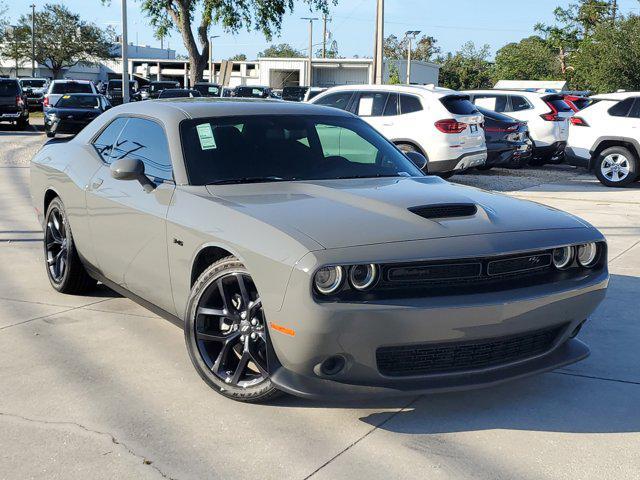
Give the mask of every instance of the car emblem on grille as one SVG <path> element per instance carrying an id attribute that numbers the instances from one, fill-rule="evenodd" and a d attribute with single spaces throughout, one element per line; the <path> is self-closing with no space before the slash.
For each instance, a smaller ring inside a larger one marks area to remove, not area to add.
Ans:
<path id="1" fill-rule="evenodd" d="M 537 265 L 541 263 L 541 258 L 538 256 L 533 256 L 528 258 L 528 261 L 530 264 Z"/>

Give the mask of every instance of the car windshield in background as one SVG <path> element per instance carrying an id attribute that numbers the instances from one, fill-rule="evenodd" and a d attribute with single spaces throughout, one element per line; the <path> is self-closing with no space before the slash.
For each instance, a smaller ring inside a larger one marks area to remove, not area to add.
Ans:
<path id="1" fill-rule="evenodd" d="M 220 87 L 213 85 L 199 85 L 195 84 L 193 88 L 197 91 L 203 96 L 213 96 L 217 97 L 220 96 Z"/>
<path id="2" fill-rule="evenodd" d="M 31 87 L 40 88 L 46 85 L 46 80 L 21 80 L 20 82 L 23 87 Z"/>
<path id="3" fill-rule="evenodd" d="M 304 118 L 292 115 L 231 117 L 219 119 L 196 119 L 182 121 L 180 128 L 181 138 L 190 184 L 197 185 L 280 181 L 412 176 L 423 176 L 422 172 L 391 144 L 371 127 L 359 119 L 330 116 L 312 116 Z"/>
<path id="4" fill-rule="evenodd" d="M 239 97 L 258 98 L 262 98 L 266 96 L 266 91 L 264 88 L 246 87 L 239 87 L 236 91 L 236 96 Z"/>
<path id="5" fill-rule="evenodd" d="M 468 96 L 464 95 L 453 95 L 444 97 L 440 100 L 441 102 L 449 112 L 453 114 L 464 115 L 477 114 L 478 111 L 475 105 L 470 101 Z"/>
<path id="6" fill-rule="evenodd" d="M 19 87 L 17 81 L 0 81 L 0 96 L 15 96 L 19 94 Z"/>
<path id="7" fill-rule="evenodd" d="M 100 101 L 98 96 L 92 95 L 64 95 L 56 104 L 56 108 L 84 108 L 88 109 L 92 108 L 97 109 L 100 107 Z"/>
<path id="8" fill-rule="evenodd" d="M 150 90 L 151 92 L 155 92 L 166 89 L 171 89 L 176 88 L 178 87 L 176 83 L 172 82 L 166 82 L 162 83 L 154 83 L 150 85 Z"/>
<path id="9" fill-rule="evenodd" d="M 93 93 L 90 83 L 66 82 L 61 83 L 54 83 L 52 89 L 51 93 L 56 94 L 79 93 Z"/>

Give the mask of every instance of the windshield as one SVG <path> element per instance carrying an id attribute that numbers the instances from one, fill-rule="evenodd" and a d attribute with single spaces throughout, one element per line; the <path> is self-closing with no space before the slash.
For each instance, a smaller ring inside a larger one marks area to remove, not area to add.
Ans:
<path id="1" fill-rule="evenodd" d="M 310 180 L 352 178 L 423 176 L 422 172 L 388 141 L 362 120 L 354 118 L 332 116 L 255 115 L 208 119 L 197 119 L 182 121 L 180 128 L 182 145 L 185 156 L 185 164 L 191 185 L 203 185 L 219 183 L 242 183 L 265 181 Z"/>
<path id="2" fill-rule="evenodd" d="M 98 96 L 90 95 L 65 95 L 60 98 L 56 104 L 56 108 L 92 108 L 96 109 L 100 108 L 100 102 Z"/>
<path id="3" fill-rule="evenodd" d="M 8 81 L 0 81 L 0 96 L 17 96 L 20 92 L 18 82 L 14 80 L 10 80 Z"/>
<path id="4" fill-rule="evenodd" d="M 150 89 L 153 93 L 154 92 L 165 89 L 171 88 L 175 88 L 179 85 L 178 84 L 174 82 L 162 82 L 158 83 L 153 83 L 150 85 Z"/>
<path id="5" fill-rule="evenodd" d="M 46 85 L 46 80 L 42 79 L 43 80 L 21 80 L 20 82 L 23 87 L 33 87 L 40 88 Z"/>
<path id="6" fill-rule="evenodd" d="M 220 96 L 220 87 L 216 85 L 196 84 L 193 88 L 204 96 Z"/>
<path id="7" fill-rule="evenodd" d="M 78 93 L 93 93 L 90 83 L 68 82 L 62 82 L 60 83 L 54 83 L 52 88 L 51 93 L 55 94 Z"/>

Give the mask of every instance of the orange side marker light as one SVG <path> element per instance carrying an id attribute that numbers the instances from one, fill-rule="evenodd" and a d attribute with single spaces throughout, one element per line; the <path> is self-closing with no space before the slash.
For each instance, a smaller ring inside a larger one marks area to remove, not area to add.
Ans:
<path id="1" fill-rule="evenodd" d="M 295 330 L 270 322 L 270 327 L 279 332 L 290 336 L 294 337 L 296 334 Z"/>

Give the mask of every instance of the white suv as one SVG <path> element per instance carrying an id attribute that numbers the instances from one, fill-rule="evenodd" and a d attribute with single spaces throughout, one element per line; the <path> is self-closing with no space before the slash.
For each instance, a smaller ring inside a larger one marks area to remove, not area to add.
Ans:
<path id="1" fill-rule="evenodd" d="M 485 164 L 487 156 L 484 132 L 482 126 L 484 118 L 469 100 L 468 96 L 452 90 L 428 86 L 366 85 L 353 86 L 353 85 L 331 88 L 312 99 L 310 103 L 338 108 L 354 113 L 361 117 L 405 152 L 414 151 L 421 153 L 428 159 L 428 172 L 437 174 L 446 178 L 456 172 Z"/>
<path id="2" fill-rule="evenodd" d="M 50 108 L 54 107 L 58 100 L 65 94 L 78 93 L 83 93 L 98 94 L 97 90 L 91 81 L 83 80 L 73 80 L 65 79 L 63 80 L 53 80 L 50 84 L 47 92 L 44 97 L 43 104 L 43 110 L 46 111 Z"/>
<path id="3" fill-rule="evenodd" d="M 640 178 L 640 92 L 622 92 L 591 96 L 592 104 L 578 113 L 571 120 L 570 132 L 566 154 L 568 163 L 594 170 L 597 177 L 604 185 L 615 187 L 626 186 Z"/>
<path id="4" fill-rule="evenodd" d="M 527 122 L 531 138 L 534 144 L 533 159 L 530 163 L 534 165 L 546 163 L 561 163 L 568 136 L 569 126 L 569 119 L 574 112 L 566 103 L 561 95 L 535 92 L 497 90 L 476 90 L 462 92 L 469 95 L 472 102 L 478 106 L 493 110 Z"/>

